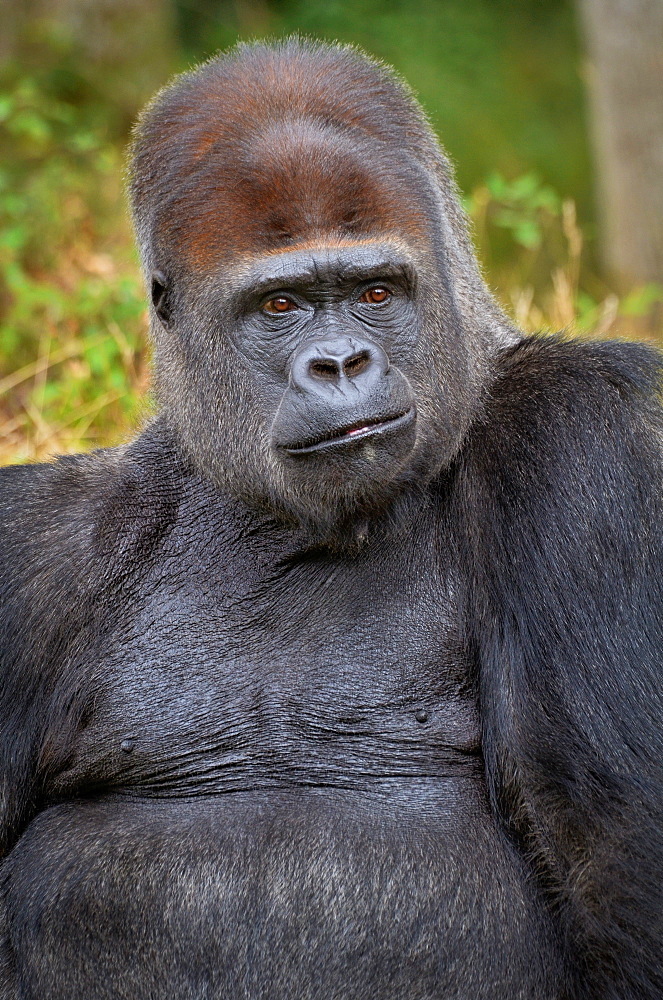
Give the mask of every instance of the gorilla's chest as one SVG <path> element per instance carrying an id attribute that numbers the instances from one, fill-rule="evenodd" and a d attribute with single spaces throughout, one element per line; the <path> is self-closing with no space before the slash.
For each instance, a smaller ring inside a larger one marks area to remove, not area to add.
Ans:
<path id="1" fill-rule="evenodd" d="M 93 683 L 96 687 L 94 720 L 79 737 L 79 756 L 93 772 L 107 774 L 110 785 L 129 785 L 154 794 L 183 795 L 290 785 L 362 787 L 377 780 L 452 776 L 476 769 L 479 725 L 468 689 L 466 660 L 460 645 L 456 606 L 448 567 L 441 568 L 431 530 L 398 539 L 382 552 L 369 551 L 353 556 L 310 555 L 278 557 L 246 544 L 214 551 L 214 546 L 188 548 L 175 536 L 138 596 L 126 601 L 106 640 Z"/>

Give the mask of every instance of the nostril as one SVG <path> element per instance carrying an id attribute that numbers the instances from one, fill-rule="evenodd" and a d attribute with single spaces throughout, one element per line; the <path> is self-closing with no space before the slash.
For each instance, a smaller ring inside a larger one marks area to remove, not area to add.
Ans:
<path id="1" fill-rule="evenodd" d="M 329 381 L 338 379 L 340 375 L 340 369 L 338 364 L 334 361 L 325 359 L 312 361 L 309 366 L 309 372 L 315 378 Z"/>
<path id="2" fill-rule="evenodd" d="M 343 362 L 343 368 L 345 375 L 349 378 L 355 377 L 361 373 L 370 364 L 370 355 L 368 351 L 361 351 Z"/>
<path id="3" fill-rule="evenodd" d="M 344 374 L 348 378 L 358 377 L 370 364 L 371 356 L 368 350 L 362 350 L 343 360 L 336 360 L 332 358 L 318 358 L 310 362 L 308 368 L 310 376 L 319 380 L 336 381 Z"/>

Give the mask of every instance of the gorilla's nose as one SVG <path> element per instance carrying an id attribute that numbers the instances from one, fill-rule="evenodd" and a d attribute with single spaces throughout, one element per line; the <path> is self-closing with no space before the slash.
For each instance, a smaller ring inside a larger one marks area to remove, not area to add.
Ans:
<path id="1" fill-rule="evenodd" d="M 331 387 L 341 388 L 349 383 L 355 388 L 359 388 L 384 376 L 389 368 L 389 363 L 386 353 L 376 344 L 351 337 L 339 337 L 331 339 L 308 341 L 301 346 L 293 358 L 290 375 L 293 386 L 304 391 L 319 392 Z"/>

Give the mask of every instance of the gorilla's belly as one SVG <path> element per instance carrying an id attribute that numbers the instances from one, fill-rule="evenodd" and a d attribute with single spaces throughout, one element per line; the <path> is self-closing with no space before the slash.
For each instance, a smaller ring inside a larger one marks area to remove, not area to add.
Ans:
<path id="1" fill-rule="evenodd" d="M 470 777 L 385 783 L 369 794 L 340 789 L 269 791 L 184 800 L 118 797 L 52 807 L 33 822 L 5 864 L 10 932 L 22 997 L 147 1000 L 264 998 L 269 1000 L 429 998 L 433 1000 L 546 1000 L 560 995 L 554 937 L 540 899 L 535 897 L 520 860 L 501 839 L 486 808 L 481 781 Z"/>

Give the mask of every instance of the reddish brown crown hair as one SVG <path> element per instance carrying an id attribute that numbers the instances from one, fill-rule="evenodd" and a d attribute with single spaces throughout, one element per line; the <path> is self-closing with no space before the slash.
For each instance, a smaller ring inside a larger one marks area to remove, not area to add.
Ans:
<path id="1" fill-rule="evenodd" d="M 430 204 L 421 203 L 421 173 L 448 171 L 418 103 L 391 71 L 351 49 L 291 39 L 274 45 L 243 45 L 181 77 L 161 91 L 145 111 L 135 132 L 131 188 L 134 213 L 143 251 L 151 265 L 151 246 L 170 257 L 184 255 L 190 266 L 206 268 L 232 256 L 275 249 L 326 235 L 360 237 L 381 232 L 398 233 L 417 239 L 427 231 L 427 220 L 435 211 L 433 191 Z M 416 187 L 417 199 L 409 194 Z"/>

